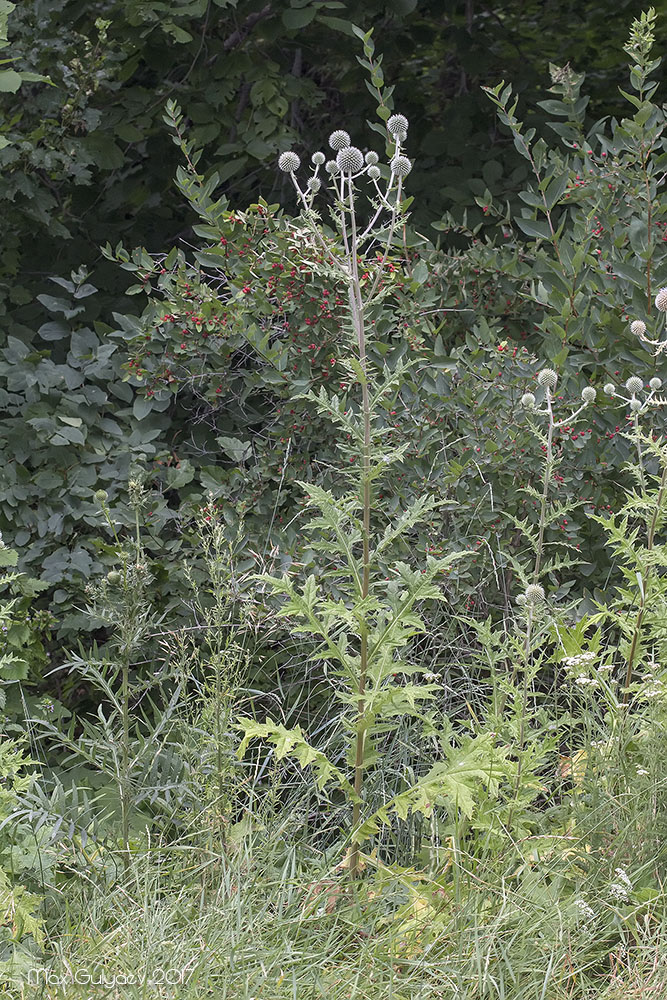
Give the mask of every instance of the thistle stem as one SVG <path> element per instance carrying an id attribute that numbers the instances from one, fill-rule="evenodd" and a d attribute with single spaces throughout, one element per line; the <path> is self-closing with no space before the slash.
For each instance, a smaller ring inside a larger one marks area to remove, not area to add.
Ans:
<path id="1" fill-rule="evenodd" d="M 554 420 L 550 390 L 547 386 L 546 396 L 547 408 L 549 419 L 547 434 L 546 454 L 543 481 L 543 487 L 540 505 L 539 532 L 533 575 L 533 582 L 538 583 L 543 553 L 545 528 L 546 524 L 546 513 L 548 500 L 549 488 L 553 472 L 553 446 Z"/>
<path id="2" fill-rule="evenodd" d="M 630 687 L 632 682 L 634 666 L 638 648 L 646 605 L 646 597 L 648 582 L 648 578 L 643 581 L 640 591 L 640 604 L 638 610 L 626 667 L 625 687 L 623 695 L 623 705 L 627 706 L 629 701 Z M 659 514 L 663 504 L 667 485 L 667 463 L 664 464 L 662 476 L 657 499 L 649 527 L 647 539 L 647 552 L 652 551 Z"/>
<path id="3" fill-rule="evenodd" d="M 370 396 L 368 387 L 364 313 L 359 277 L 357 253 L 358 246 L 352 181 L 350 177 L 348 190 L 349 194 L 350 226 L 349 261 L 350 280 L 349 295 L 352 322 L 362 374 L 361 386 L 362 396 L 363 438 L 361 479 L 363 512 L 362 525 L 362 603 L 368 597 L 370 582 L 370 525 L 371 503 L 371 415 Z M 360 628 L 360 666 L 355 743 L 354 789 L 355 795 L 352 820 L 353 835 L 359 826 L 361 815 L 361 798 L 363 783 L 363 766 L 365 743 L 366 715 L 364 698 L 368 668 L 368 631 L 363 621 Z M 350 855 L 350 877 L 355 880 L 359 874 L 359 847 L 355 840 Z"/>

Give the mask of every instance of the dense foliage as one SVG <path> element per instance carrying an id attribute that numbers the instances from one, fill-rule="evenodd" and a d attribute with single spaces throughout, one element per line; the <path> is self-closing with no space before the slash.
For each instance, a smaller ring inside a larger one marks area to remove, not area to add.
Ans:
<path id="1" fill-rule="evenodd" d="M 651 9 L 627 25 L 629 11 L 588 4 L 586 31 L 563 35 L 543 5 L 222 0 L 0 3 L 5 118 L 1 133 L 3 341 L 0 346 L 2 631 L 0 658 L 0 962 L 15 995 L 70 995 L 72 968 L 113 970 L 116 995 L 145 995 L 146 983 L 126 976 L 139 967 L 160 995 L 257 997 L 386 996 L 616 997 L 649 987 L 664 993 L 664 873 L 665 597 L 667 470 L 663 382 L 667 301 L 665 108 L 659 103 L 661 23 Z"/>

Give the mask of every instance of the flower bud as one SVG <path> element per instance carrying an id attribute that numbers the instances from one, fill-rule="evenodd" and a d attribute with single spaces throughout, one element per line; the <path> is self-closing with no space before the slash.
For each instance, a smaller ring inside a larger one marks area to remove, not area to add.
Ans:
<path id="1" fill-rule="evenodd" d="M 329 147 L 335 151 L 339 151 L 350 146 L 351 142 L 349 134 L 343 130 L 335 130 L 329 137 Z"/>
<path id="2" fill-rule="evenodd" d="M 643 383 L 641 379 L 637 376 L 632 376 L 627 379 L 625 386 L 627 390 L 634 395 L 635 394 L 643 389 Z"/>
<path id="3" fill-rule="evenodd" d="M 365 155 L 365 160 L 366 164 L 370 166 L 375 165 L 379 162 L 379 158 L 378 154 L 374 151 L 368 151 Z"/>
<path id="4" fill-rule="evenodd" d="M 667 312 L 667 287 L 662 287 L 658 292 L 655 299 L 655 305 L 658 310 L 662 312 Z"/>
<path id="5" fill-rule="evenodd" d="M 642 402 L 635 397 L 633 397 L 630 402 L 630 408 L 632 412 L 638 413 L 642 408 Z"/>
<path id="6" fill-rule="evenodd" d="M 109 497 L 107 493 L 104 489 L 100 489 L 95 492 L 94 496 L 96 501 L 101 504 L 105 503 Z"/>
<path id="7" fill-rule="evenodd" d="M 632 333 L 637 336 L 642 336 L 646 331 L 646 324 L 641 320 L 636 320 L 631 323 L 630 328 Z"/>
<path id="8" fill-rule="evenodd" d="M 331 175 L 337 174 L 339 172 L 339 168 L 336 160 L 333 159 L 326 162 L 325 166 L 325 170 Z"/>
<path id="9" fill-rule="evenodd" d="M 118 571 L 112 570 L 107 573 L 107 580 L 109 584 L 114 585 L 118 584 L 121 580 L 121 575 Z"/>
<path id="10" fill-rule="evenodd" d="M 538 584 L 530 584 L 526 587 L 525 596 L 527 603 L 536 604 L 545 600 L 545 593 L 543 587 Z"/>
<path id="11" fill-rule="evenodd" d="M 657 377 L 653 377 L 649 382 L 649 386 L 652 391 L 656 391 L 660 389 L 662 385 L 661 379 Z"/>
<path id="12" fill-rule="evenodd" d="M 594 402 L 596 397 L 596 389 L 590 386 L 587 386 L 582 389 L 581 397 L 585 404 L 589 404 Z"/>
<path id="13" fill-rule="evenodd" d="M 300 159 L 298 155 L 292 151 L 286 151 L 280 155 L 278 162 L 279 168 L 284 172 L 292 173 L 299 169 L 300 163 Z"/>
<path id="14" fill-rule="evenodd" d="M 407 118 L 400 114 L 395 114 L 390 117 L 387 122 L 387 129 L 390 134 L 395 136 L 399 133 L 407 134 L 407 132 L 409 125 Z"/>
<path id="15" fill-rule="evenodd" d="M 519 594 L 516 599 L 516 604 L 522 607 L 527 603 L 525 594 Z"/>
<path id="16" fill-rule="evenodd" d="M 313 193 L 317 193 L 321 187 L 321 183 L 320 179 L 315 177 L 311 177 L 308 181 L 308 187 Z"/>
<path id="17" fill-rule="evenodd" d="M 606 394 L 614 396 L 616 389 L 614 383 L 609 382 L 604 385 L 603 390 Z"/>
<path id="18" fill-rule="evenodd" d="M 320 151 L 317 151 L 311 155 L 311 162 L 316 166 L 320 166 L 324 164 L 326 158 L 324 153 Z"/>
<path id="19" fill-rule="evenodd" d="M 373 180 L 377 180 L 380 178 L 381 174 L 379 167 L 375 165 L 371 165 L 368 169 L 367 173 L 369 177 Z"/>
<path id="20" fill-rule="evenodd" d="M 410 172 L 412 168 L 412 163 L 408 158 L 400 154 L 392 159 L 390 164 L 393 172 L 399 177 L 406 177 Z"/>
<path id="21" fill-rule="evenodd" d="M 528 392 L 523 394 L 521 398 L 521 405 L 526 408 L 530 409 L 530 408 L 534 407 L 536 401 L 535 397 L 533 393 Z"/>
<path id="22" fill-rule="evenodd" d="M 364 164 L 363 155 L 357 147 L 348 146 L 338 152 L 336 159 L 339 169 L 345 172 L 356 172 L 362 169 Z"/>
<path id="23" fill-rule="evenodd" d="M 537 381 L 540 386 L 549 388 L 551 390 L 555 389 L 558 378 L 556 372 L 548 368 L 546 368 L 538 373 Z"/>

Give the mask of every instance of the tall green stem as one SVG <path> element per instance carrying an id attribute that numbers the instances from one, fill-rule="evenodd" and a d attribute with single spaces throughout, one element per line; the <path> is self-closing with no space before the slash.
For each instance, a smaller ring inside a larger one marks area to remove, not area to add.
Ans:
<path id="1" fill-rule="evenodd" d="M 533 582 L 538 583 L 543 553 L 547 506 L 550 483 L 553 473 L 553 443 L 554 421 L 550 389 L 547 386 L 546 395 L 546 401 L 549 419 L 545 463 L 543 479 L 543 487 L 540 506 L 539 533 L 533 575 Z"/>
<path id="2" fill-rule="evenodd" d="M 363 438 L 361 479 L 363 512 L 362 523 L 362 602 L 368 597 L 370 582 L 370 526 L 371 504 L 371 419 L 364 321 L 364 311 L 358 269 L 358 246 L 353 196 L 353 184 L 349 178 L 349 202 L 351 226 L 351 234 L 348 264 L 350 277 L 349 296 L 352 322 L 362 374 L 361 386 L 362 396 Z M 360 626 L 360 666 L 355 743 L 354 789 L 355 795 L 352 820 L 353 834 L 360 824 L 366 720 L 365 703 L 364 699 L 368 667 L 368 631 L 363 621 Z M 357 879 L 359 872 L 359 848 L 355 840 L 350 855 L 350 878 Z"/>
<path id="3" fill-rule="evenodd" d="M 123 647 L 121 665 L 122 672 L 121 687 L 122 733 L 120 787 L 121 825 L 124 865 L 128 867 L 130 853 L 129 842 L 130 797 L 129 780 L 129 676 L 130 642 L 126 637 Z"/>
<path id="4" fill-rule="evenodd" d="M 623 704 L 627 705 L 629 701 L 630 686 L 632 681 L 634 665 L 638 648 L 646 606 L 646 597 L 648 582 L 648 573 L 647 579 L 642 581 L 640 592 L 640 601 L 626 666 L 625 688 L 623 696 Z M 664 499 L 667 488 L 667 462 L 664 466 L 658 495 L 649 527 L 647 539 L 647 551 L 650 552 L 653 548 L 658 518 Z"/>

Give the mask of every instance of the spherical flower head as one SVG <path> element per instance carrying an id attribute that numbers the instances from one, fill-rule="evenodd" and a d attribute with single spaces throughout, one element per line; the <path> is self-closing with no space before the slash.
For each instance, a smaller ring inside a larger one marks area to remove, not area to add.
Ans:
<path id="1" fill-rule="evenodd" d="M 387 130 L 391 135 L 396 136 L 400 133 L 404 133 L 406 136 L 409 125 L 407 118 L 400 114 L 395 114 L 390 117 L 387 122 Z"/>
<path id="2" fill-rule="evenodd" d="M 376 152 L 371 150 L 366 153 L 364 158 L 367 165 L 371 166 L 376 165 L 379 161 L 379 157 Z"/>
<path id="3" fill-rule="evenodd" d="M 543 587 L 538 584 L 530 584 L 526 587 L 525 596 L 527 603 L 536 604 L 545 600 L 545 593 Z"/>
<path id="4" fill-rule="evenodd" d="M 523 394 L 521 398 L 521 405 L 525 408 L 529 409 L 535 406 L 536 399 L 533 393 L 528 392 Z"/>
<path id="5" fill-rule="evenodd" d="M 308 181 L 308 187 L 311 192 L 316 193 L 320 190 L 321 186 L 321 182 L 319 178 L 315 177 L 311 177 Z"/>
<path id="6" fill-rule="evenodd" d="M 614 384 L 609 382 L 604 385 L 603 390 L 606 394 L 613 396 L 616 392 L 616 388 Z"/>
<path id="7" fill-rule="evenodd" d="M 311 155 L 311 162 L 316 166 L 320 166 L 324 164 L 326 158 L 324 153 L 320 151 L 317 151 Z"/>
<path id="8" fill-rule="evenodd" d="M 557 374 L 553 369 L 545 368 L 538 373 L 537 380 L 538 384 L 551 390 L 555 389 L 558 378 Z"/>
<path id="9" fill-rule="evenodd" d="M 381 172 L 378 166 L 372 164 L 368 169 L 368 176 L 373 180 L 377 180 L 381 177 Z"/>
<path id="10" fill-rule="evenodd" d="M 525 606 L 527 602 L 525 594 L 521 594 L 517 596 L 516 600 L 516 604 L 521 607 Z"/>
<path id="11" fill-rule="evenodd" d="M 292 151 L 286 151 L 280 155 L 278 162 L 279 169 L 287 173 L 292 173 L 299 169 L 300 163 L 300 159 L 298 155 Z"/>
<path id="12" fill-rule="evenodd" d="M 649 382 L 649 386 L 652 391 L 657 391 L 662 387 L 662 382 L 660 378 L 654 376 Z"/>
<path id="13" fill-rule="evenodd" d="M 364 163 L 363 155 L 357 147 L 352 146 L 348 146 L 339 151 L 336 160 L 340 170 L 351 173 L 360 171 L 363 167 Z"/>
<path id="14" fill-rule="evenodd" d="M 101 504 L 105 503 L 109 497 L 107 493 L 104 489 L 100 489 L 95 492 L 94 496 L 96 501 Z"/>
<path id="15" fill-rule="evenodd" d="M 339 151 L 350 146 L 351 142 L 349 134 L 343 130 L 335 130 L 329 137 L 329 145 L 332 150 Z"/>
<path id="16" fill-rule="evenodd" d="M 646 324 L 641 320 L 636 320 L 631 323 L 630 328 L 632 333 L 637 336 L 643 336 L 646 331 Z"/>
<path id="17" fill-rule="evenodd" d="M 582 389 L 581 397 L 584 403 L 589 404 L 594 402 L 596 397 L 596 389 L 590 386 L 587 386 Z"/>
<path id="18" fill-rule="evenodd" d="M 325 165 L 325 169 L 330 175 L 334 175 L 338 173 L 339 169 L 338 165 L 336 161 L 332 159 L 327 161 Z"/>
<path id="19" fill-rule="evenodd" d="M 625 385 L 626 389 L 633 395 L 641 391 L 643 387 L 643 383 L 641 379 L 637 376 L 632 376 L 627 379 Z"/>
<path id="20" fill-rule="evenodd" d="M 630 408 L 632 412 L 636 413 L 640 412 L 642 408 L 642 402 L 635 397 L 633 397 L 630 402 Z"/>
<path id="21" fill-rule="evenodd" d="M 655 299 L 655 305 L 658 310 L 662 312 L 667 312 L 667 287 L 662 287 L 658 292 Z"/>
<path id="22" fill-rule="evenodd" d="M 397 155 L 391 161 L 391 168 L 395 175 L 399 177 L 406 177 L 410 172 L 412 168 L 412 163 L 408 158 L 402 155 Z"/>

